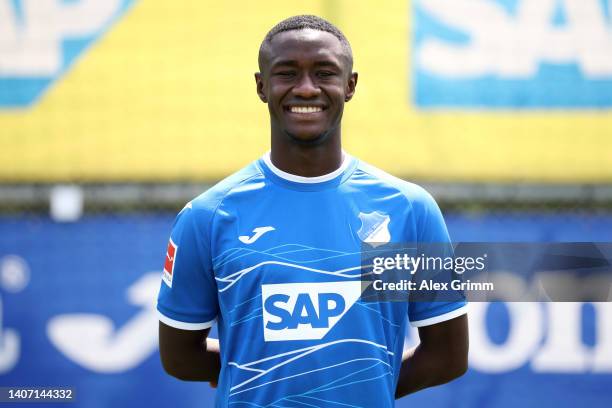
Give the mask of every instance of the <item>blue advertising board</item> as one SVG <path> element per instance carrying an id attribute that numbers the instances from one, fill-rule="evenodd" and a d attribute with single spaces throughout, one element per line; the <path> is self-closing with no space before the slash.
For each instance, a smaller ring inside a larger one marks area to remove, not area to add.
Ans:
<path id="1" fill-rule="evenodd" d="M 76 388 L 76 407 L 106 407 L 157 406 L 211 407 L 215 393 L 207 384 L 183 382 L 167 376 L 161 367 L 157 347 L 157 321 L 155 303 L 168 236 L 173 220 L 173 214 L 127 215 L 88 216 L 75 223 L 59 224 L 44 217 L 16 218 L 4 216 L 0 220 L 0 386 L 68 386 Z M 472 303 L 470 311 L 470 369 L 466 375 L 453 383 L 420 392 L 399 401 L 397 407 L 423 406 L 452 407 L 605 407 L 612 401 L 612 303 L 523 303 Z M 521 214 L 498 213 L 484 216 L 446 215 L 449 228 L 455 241 L 612 241 L 612 216 Z M 417 332 L 410 330 L 406 342 L 413 345 Z"/>

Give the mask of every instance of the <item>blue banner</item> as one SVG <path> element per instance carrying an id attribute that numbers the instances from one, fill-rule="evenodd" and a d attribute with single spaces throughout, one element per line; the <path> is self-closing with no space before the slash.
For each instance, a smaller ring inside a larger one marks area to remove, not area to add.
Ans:
<path id="1" fill-rule="evenodd" d="M 168 237 L 174 216 L 170 214 L 88 216 L 74 224 L 58 224 L 46 218 L 0 218 L 0 386 L 75 387 L 77 398 L 74 407 L 112 407 L 152 406 L 208 407 L 212 405 L 214 391 L 206 384 L 182 382 L 166 375 L 160 364 L 157 347 L 157 317 L 154 309 Z M 612 303 L 472 303 L 470 311 L 470 371 L 453 383 L 420 392 L 399 401 L 397 407 L 431 406 L 442 407 L 608 407 L 612 400 Z M 446 215 L 452 238 L 457 241 L 612 241 L 612 216 L 562 215 L 511 215 L 502 213 L 478 217 Z M 415 343 L 416 331 L 409 331 L 406 344 Z"/>

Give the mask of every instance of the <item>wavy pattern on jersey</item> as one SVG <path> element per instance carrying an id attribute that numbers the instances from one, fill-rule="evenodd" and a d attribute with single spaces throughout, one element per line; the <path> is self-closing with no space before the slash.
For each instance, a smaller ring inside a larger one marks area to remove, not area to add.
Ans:
<path id="1" fill-rule="evenodd" d="M 317 342 L 309 347 L 297 346 L 295 350 L 281 352 L 249 361 L 230 361 L 228 365 L 231 381 L 228 404 L 234 407 L 314 407 L 343 406 L 360 407 L 359 397 L 355 395 L 354 406 L 345 395 L 337 402 L 339 393 L 357 394 L 362 389 L 371 387 L 377 389 L 393 382 L 392 352 L 384 345 L 366 338 L 347 338 Z M 362 251 L 354 252 L 315 247 L 296 243 L 291 243 L 258 250 L 243 246 L 227 249 L 213 259 L 219 295 L 240 296 L 239 282 L 250 284 L 265 269 L 267 273 L 280 273 L 290 270 L 293 277 L 304 276 L 304 281 L 312 281 L 312 275 L 328 276 L 333 281 L 348 281 L 359 280 L 362 275 Z M 261 294 L 250 292 L 250 296 L 236 304 L 229 310 L 227 322 L 232 327 L 245 324 L 260 325 L 263 313 Z M 359 313 L 376 315 L 386 325 L 394 330 L 400 327 L 385 317 L 375 304 L 357 301 L 353 306 Z M 289 396 L 273 392 L 282 384 L 284 389 L 294 390 Z M 384 251 L 372 248 L 371 252 Z"/>
<path id="2" fill-rule="evenodd" d="M 364 339 L 341 339 L 271 356 L 247 363 L 229 362 L 232 372 L 232 378 L 235 384 L 230 389 L 230 404 L 258 406 L 262 407 L 275 406 L 281 402 L 302 403 L 307 400 L 320 401 L 313 406 L 326 406 L 330 403 L 341 404 L 328 398 L 332 398 L 328 392 L 340 388 L 371 381 L 393 374 L 389 359 L 394 353 L 388 350 L 386 346 Z M 263 405 L 242 399 L 255 392 L 260 401 L 262 395 L 266 395 L 265 388 L 286 381 L 293 381 L 292 389 L 303 389 L 300 393 L 289 395 Z M 325 353 L 328 361 L 326 366 L 313 368 L 310 364 L 300 365 L 300 361 L 316 353 Z M 342 358 L 350 348 L 355 355 L 355 350 L 365 349 L 363 355 L 369 357 Z M 372 357 L 372 349 L 376 350 L 380 357 Z M 329 375 L 329 370 L 333 370 L 333 375 Z"/>
<path id="3" fill-rule="evenodd" d="M 317 248 L 299 244 L 286 244 L 259 251 L 243 247 L 235 247 L 227 250 L 213 258 L 213 267 L 218 268 L 239 259 L 246 258 L 244 261 L 257 256 L 266 256 L 277 260 L 296 263 L 311 263 L 329 260 L 342 257 L 360 255 L 363 251 L 351 252 L 347 252 L 322 248 Z M 374 249 L 367 252 L 381 252 L 384 250 L 378 250 Z"/>
<path id="4" fill-rule="evenodd" d="M 382 321 L 396 328 L 400 328 L 400 325 L 394 323 L 390 320 L 384 317 L 379 309 L 374 308 L 375 303 L 369 302 L 358 301 L 354 304 L 368 310 L 369 312 L 377 314 Z"/>
<path id="5" fill-rule="evenodd" d="M 261 293 L 238 304 L 232 308 L 229 312 L 229 320 L 232 327 L 242 323 L 244 323 L 262 316 Z"/>
<path id="6" fill-rule="evenodd" d="M 241 396 L 230 396 L 228 404 L 234 406 L 269 407 L 283 407 L 287 408 L 297 406 L 293 404 L 297 403 L 299 407 L 305 406 L 319 408 L 325 408 L 335 406 L 339 406 L 361 408 L 366 408 L 355 401 L 352 405 L 345 402 L 350 399 L 351 391 L 347 390 L 341 391 L 344 395 L 341 401 L 335 401 L 338 395 L 335 391 L 339 389 L 357 385 L 357 386 L 384 378 L 388 376 L 393 377 L 392 371 L 388 364 L 381 361 L 371 361 L 377 359 L 355 359 L 345 362 L 345 374 L 328 381 L 322 382 L 322 384 L 306 389 L 302 392 L 296 393 L 279 398 L 270 402 L 266 401 L 258 404 L 251 401 L 238 399 Z M 311 370 L 315 374 L 322 369 Z M 287 403 L 293 403 L 288 406 Z M 381 391 L 377 387 L 376 390 Z"/>
<path id="7" fill-rule="evenodd" d="M 239 260 L 243 265 L 253 261 L 251 266 L 244 267 L 223 277 L 215 277 L 219 286 L 219 292 L 225 292 L 246 275 L 257 270 L 262 266 L 271 265 L 277 265 L 297 269 L 308 272 L 329 275 L 336 277 L 354 279 L 362 276 L 362 269 L 372 265 L 360 265 L 362 253 L 379 252 L 385 251 L 373 249 L 368 251 L 346 252 L 321 248 L 311 247 L 299 244 L 286 244 L 259 251 L 242 247 L 231 248 L 213 259 L 214 268 L 218 270 L 224 267 L 231 270 L 231 263 Z M 357 265 L 335 270 L 329 270 L 309 267 L 301 264 L 327 261 L 334 260 L 338 263 L 343 261 L 348 264 Z M 295 260 L 286 256 L 282 257 L 278 254 L 294 254 L 300 251 L 302 258 L 311 255 L 310 259 Z M 296 247 L 299 249 L 287 250 L 292 247 Z M 280 252 L 273 252 L 281 249 L 285 248 Z M 344 260 L 338 258 L 348 257 Z"/>
<path id="8" fill-rule="evenodd" d="M 326 270 L 307 267 L 290 263 L 275 261 L 264 261 L 255 265 L 242 269 L 239 271 L 232 274 L 225 278 L 216 277 L 217 283 L 228 283 L 226 285 L 219 287 L 219 293 L 224 292 L 232 287 L 236 283 L 245 276 L 250 273 L 257 270 L 261 267 L 267 265 L 277 265 L 292 268 L 299 269 L 303 271 L 351 279 L 359 278 L 362 276 L 361 271 L 361 265 L 342 269 L 334 271 L 330 271 Z"/>

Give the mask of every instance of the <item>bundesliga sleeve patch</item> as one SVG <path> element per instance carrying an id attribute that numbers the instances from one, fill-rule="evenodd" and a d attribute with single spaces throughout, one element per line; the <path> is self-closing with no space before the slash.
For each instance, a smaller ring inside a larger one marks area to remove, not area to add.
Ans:
<path id="1" fill-rule="evenodd" d="M 168 244 L 167 250 L 164 267 L 162 278 L 165 283 L 170 287 L 172 287 L 173 272 L 177 250 L 177 245 L 173 242 L 171 237 Z"/>

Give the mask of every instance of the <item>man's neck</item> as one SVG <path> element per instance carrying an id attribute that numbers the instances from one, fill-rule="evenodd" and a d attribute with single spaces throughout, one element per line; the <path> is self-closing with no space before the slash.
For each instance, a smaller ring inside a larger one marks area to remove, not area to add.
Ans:
<path id="1" fill-rule="evenodd" d="M 275 143 L 273 138 L 270 158 L 274 166 L 283 171 L 295 175 L 305 177 L 316 177 L 331 173 L 336 170 L 342 165 L 343 159 L 343 154 L 339 138 L 335 138 L 324 144 L 319 146 L 301 146 L 296 144 L 280 143 Z"/>

